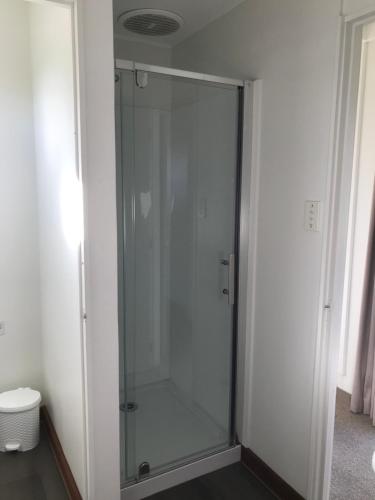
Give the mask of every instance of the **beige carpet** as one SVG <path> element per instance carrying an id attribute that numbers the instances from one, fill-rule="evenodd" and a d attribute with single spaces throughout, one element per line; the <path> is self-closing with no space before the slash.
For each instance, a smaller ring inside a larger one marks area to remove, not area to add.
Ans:
<path id="1" fill-rule="evenodd" d="M 375 450 L 375 427 L 371 426 L 371 421 L 369 417 L 362 415 L 355 415 L 350 412 L 350 396 L 341 390 L 337 390 L 336 411 L 333 457 L 331 489 L 330 500 L 375 500 L 375 473 L 372 468 L 372 457 Z"/>

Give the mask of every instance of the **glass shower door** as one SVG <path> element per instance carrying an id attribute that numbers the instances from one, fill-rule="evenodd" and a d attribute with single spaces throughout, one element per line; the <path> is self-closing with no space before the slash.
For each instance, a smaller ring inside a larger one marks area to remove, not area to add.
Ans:
<path id="1" fill-rule="evenodd" d="M 233 308 L 235 289 L 236 205 L 239 93 L 238 87 L 221 85 L 150 73 L 119 71 L 118 140 L 121 144 L 119 163 L 119 232 L 122 236 L 120 273 L 121 351 L 121 404 L 123 451 L 123 482 L 132 481 L 155 474 L 228 447 L 231 441 L 231 403 L 233 328 Z"/>

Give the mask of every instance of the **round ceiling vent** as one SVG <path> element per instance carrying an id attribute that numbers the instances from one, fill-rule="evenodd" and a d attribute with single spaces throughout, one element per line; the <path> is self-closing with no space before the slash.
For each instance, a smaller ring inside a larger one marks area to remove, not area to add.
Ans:
<path id="1" fill-rule="evenodd" d="M 119 16 L 118 20 L 126 30 L 127 30 L 140 35 L 155 36 L 162 36 L 169 35 L 176 32 L 183 24 L 183 19 L 178 15 L 168 11 L 156 9 L 138 9 L 134 10 L 128 11 Z"/>

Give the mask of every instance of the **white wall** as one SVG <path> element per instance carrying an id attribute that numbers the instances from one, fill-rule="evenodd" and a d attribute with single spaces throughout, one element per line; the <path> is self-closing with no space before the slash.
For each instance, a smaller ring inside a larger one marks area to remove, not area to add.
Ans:
<path id="1" fill-rule="evenodd" d="M 248 424 L 250 440 L 246 444 L 302 495 L 306 496 L 308 479 L 314 356 L 317 329 L 322 243 L 322 232 L 310 233 L 304 231 L 303 220 L 304 200 L 322 200 L 324 206 L 329 157 L 340 6 L 340 0 L 305 2 L 294 0 L 249 0 L 173 49 L 173 65 L 192 70 L 238 77 L 263 79 L 262 139 L 260 165 L 259 220 L 254 346 L 250 420 Z"/>
<path id="2" fill-rule="evenodd" d="M 83 381 L 80 309 L 79 259 L 80 236 L 79 231 L 80 209 L 76 168 L 72 32 L 70 8 L 47 3 L 43 4 L 30 4 L 30 37 L 34 107 L 35 144 L 38 187 L 42 326 L 44 399 L 77 484 L 84 498 L 86 493 L 85 478 L 84 440 Z"/>
<path id="3" fill-rule="evenodd" d="M 115 57 L 121 59 L 130 60 L 147 64 L 152 64 L 164 66 L 170 66 L 172 52 L 170 48 L 152 43 L 130 40 L 119 36 L 115 36 L 114 43 Z"/>
<path id="4" fill-rule="evenodd" d="M 88 375 L 90 478 L 89 500 L 115 500 L 120 498 L 120 477 L 119 396 L 117 278 L 116 174 L 114 97 L 113 30 L 112 0 L 80 0 L 79 5 L 80 53 L 81 99 L 80 104 L 83 115 L 83 137 L 85 205 L 86 218 L 85 233 L 85 256 L 86 260 Z"/>
<path id="5" fill-rule="evenodd" d="M 344 15 L 355 15 L 359 14 L 363 11 L 375 10 L 375 1 L 373 0 L 343 0 L 343 11 Z"/>
<path id="6" fill-rule="evenodd" d="M 41 355 L 38 245 L 36 189 L 33 134 L 31 80 L 29 53 L 28 13 L 24 0 L 0 0 L 0 63 L 1 67 L 0 82 L 0 225 L 1 242 L 0 251 L 0 321 L 5 321 L 6 335 L 0 337 L 0 392 L 20 386 L 31 386 L 40 390 L 41 382 Z"/>
<path id="7" fill-rule="evenodd" d="M 359 136 L 358 143 L 358 180 L 357 191 L 352 202 L 354 205 L 352 209 L 354 213 L 353 251 L 353 256 L 351 273 L 352 277 L 350 289 L 348 320 L 347 330 L 344 329 L 341 341 L 340 351 L 342 370 L 339 374 L 338 387 L 351 394 L 354 376 L 363 292 L 364 279 L 369 236 L 369 227 L 371 215 L 375 170 L 375 144 L 373 135 L 375 128 L 375 24 L 365 27 L 362 64 L 362 75 L 363 80 L 360 100 L 361 104 L 357 127 Z"/>
<path id="8" fill-rule="evenodd" d="M 0 320 L 5 322 L 6 335 L 0 337 L 0 391 L 21 386 L 31 386 L 42 391 L 43 403 L 47 405 L 74 476 L 84 498 L 86 493 L 82 362 L 79 283 L 79 259 L 76 223 L 79 219 L 79 207 L 74 202 L 74 195 L 77 190 L 74 113 L 72 28 L 70 9 L 51 3 L 30 4 L 22 0 L 0 0 L 0 60 L 2 69 L 0 80 L 0 228 L 2 236 L 0 255 Z"/>

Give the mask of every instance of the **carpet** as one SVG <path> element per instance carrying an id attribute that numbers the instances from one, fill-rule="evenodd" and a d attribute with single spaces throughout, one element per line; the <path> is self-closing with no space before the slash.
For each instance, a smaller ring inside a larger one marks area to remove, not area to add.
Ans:
<path id="1" fill-rule="evenodd" d="M 350 413 L 350 395 L 338 389 L 337 393 L 333 456 L 331 487 L 330 500 L 375 500 L 375 473 L 372 468 L 372 457 L 375 450 L 375 429 L 368 416 Z"/>

